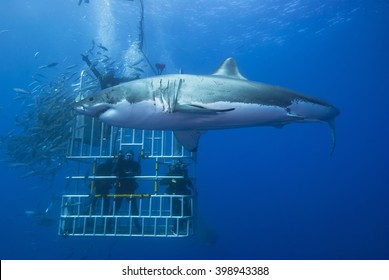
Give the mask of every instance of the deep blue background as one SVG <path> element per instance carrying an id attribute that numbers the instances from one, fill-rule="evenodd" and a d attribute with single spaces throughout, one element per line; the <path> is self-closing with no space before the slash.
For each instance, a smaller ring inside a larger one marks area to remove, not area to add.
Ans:
<path id="1" fill-rule="evenodd" d="M 54 185 L 33 177 L 21 180 L 22 170 L 8 168 L 9 162 L 1 162 L 0 259 L 389 259 L 389 113 L 389 50 L 389 5 L 384 1 L 246 1 L 193 1 L 145 0 L 145 52 L 152 62 L 166 62 L 168 73 L 177 73 L 181 67 L 188 74 L 209 74 L 227 57 L 234 56 L 243 75 L 249 79 L 279 85 L 329 101 L 341 110 L 337 122 L 337 146 L 333 156 L 329 156 L 331 142 L 330 131 L 325 124 L 290 125 L 280 129 L 261 127 L 208 132 L 202 137 L 198 157 L 198 181 L 200 221 L 206 230 L 189 239 L 111 238 L 63 238 L 57 235 L 57 224 L 46 226 L 36 224 L 33 218 L 25 215 L 24 211 L 46 206 L 54 195 L 63 192 L 65 174 L 58 174 Z M 129 47 L 128 40 L 135 39 L 138 20 L 138 1 L 113 0 L 97 1 L 77 6 L 78 0 L 68 1 L 15 0 L 2 3 L 0 11 L 1 96 L 0 111 L 2 136 L 13 128 L 15 117 L 24 107 L 11 99 L 16 95 L 11 88 L 27 86 L 38 66 L 53 61 L 82 64 L 79 55 L 90 47 L 92 39 L 107 45 L 112 55 L 120 59 Z M 102 19 L 107 17 L 108 2 L 113 19 L 107 22 L 115 27 L 115 32 L 105 31 Z M 210 244 L 206 240 L 216 235 L 218 242 Z"/>

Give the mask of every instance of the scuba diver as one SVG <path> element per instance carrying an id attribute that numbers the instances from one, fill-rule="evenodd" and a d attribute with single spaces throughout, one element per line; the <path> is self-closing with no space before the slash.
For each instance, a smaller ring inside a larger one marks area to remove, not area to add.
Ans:
<path id="1" fill-rule="evenodd" d="M 164 70 L 166 66 L 165 64 L 161 63 L 156 63 L 155 65 L 157 70 L 157 74 L 160 75 L 161 75 Z"/>
<path id="2" fill-rule="evenodd" d="M 123 83 L 135 80 L 140 78 L 139 74 L 138 74 L 134 77 L 115 77 L 113 71 L 110 71 L 103 75 L 97 69 L 93 63 L 89 60 L 88 55 L 81 54 L 82 59 L 89 67 L 97 79 L 98 79 L 101 89 L 103 89 L 117 85 Z"/>
<path id="3" fill-rule="evenodd" d="M 109 215 L 110 198 L 106 196 L 109 194 L 109 190 L 111 189 L 113 184 L 113 180 L 108 178 L 100 178 L 94 180 L 90 185 L 90 189 L 91 195 L 94 190 L 95 194 L 92 197 L 91 205 L 92 209 L 92 213 L 94 213 L 96 209 L 96 203 L 100 197 L 102 199 L 102 215 Z M 112 170 L 114 165 L 113 163 L 113 159 L 108 159 L 107 161 L 97 166 L 94 176 L 108 176 L 112 175 Z"/>
<path id="4" fill-rule="evenodd" d="M 190 195 L 194 191 L 194 187 L 192 181 L 188 177 L 188 171 L 184 163 L 178 160 L 176 163 L 169 166 L 169 170 L 166 176 L 182 176 L 182 178 L 166 178 L 160 181 L 160 185 L 167 185 L 166 192 L 167 194 L 176 195 Z M 189 216 L 192 214 L 191 207 L 191 202 L 189 198 L 185 197 L 173 197 L 172 200 L 172 212 L 173 216 Z M 173 225 L 173 231 L 175 234 L 179 234 L 179 232 L 186 232 L 188 221 L 187 219 L 180 217 L 178 222 L 178 224 L 176 220 Z M 178 225 L 178 231 L 176 230 Z"/>
<path id="5" fill-rule="evenodd" d="M 134 152 L 131 150 L 129 150 L 124 157 L 121 151 L 119 153 L 117 162 L 113 170 L 114 175 L 118 176 L 118 180 L 116 184 L 116 189 L 115 194 L 119 196 L 115 196 L 115 205 L 114 212 L 116 216 L 120 209 L 123 199 L 123 195 L 127 195 L 127 198 L 131 204 L 130 214 L 135 216 L 139 214 L 136 197 L 130 197 L 130 195 L 135 193 L 135 192 L 138 187 L 138 185 L 133 176 L 139 176 L 141 173 L 141 167 L 139 163 L 134 160 Z M 141 227 L 137 218 L 133 219 L 136 230 L 141 230 Z"/>

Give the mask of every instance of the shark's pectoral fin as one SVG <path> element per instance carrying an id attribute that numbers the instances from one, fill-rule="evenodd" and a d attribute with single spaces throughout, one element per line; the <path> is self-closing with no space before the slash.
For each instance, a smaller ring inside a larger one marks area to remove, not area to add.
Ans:
<path id="1" fill-rule="evenodd" d="M 174 134 L 178 141 L 188 150 L 192 152 L 196 152 L 197 150 L 199 140 L 201 135 L 207 131 L 193 130 L 180 130 L 178 131 L 174 131 Z"/>
<path id="2" fill-rule="evenodd" d="M 213 108 L 207 108 L 203 106 L 192 104 L 179 104 L 175 106 L 175 112 L 179 112 L 196 113 L 211 113 L 213 114 L 222 112 L 226 112 L 231 111 L 236 109 L 234 108 L 221 109 Z"/>

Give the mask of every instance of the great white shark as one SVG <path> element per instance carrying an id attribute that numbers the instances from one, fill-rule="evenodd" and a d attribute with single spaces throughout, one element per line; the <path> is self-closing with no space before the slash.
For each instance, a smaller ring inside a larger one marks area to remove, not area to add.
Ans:
<path id="1" fill-rule="evenodd" d="M 323 100 L 304 95 L 285 88 L 258 82 L 250 81 L 241 75 L 235 62 L 232 58 L 227 58 L 212 75 L 195 75 L 177 74 L 156 76 L 132 81 L 108 88 L 91 95 L 80 101 L 75 103 L 74 107 L 77 112 L 97 118 L 110 125 L 128 128 L 152 130 L 172 130 L 180 143 L 188 150 L 193 151 L 197 149 L 199 139 L 202 133 L 208 130 L 258 126 L 273 126 L 278 128 L 290 123 L 321 122 L 327 122 L 332 130 L 333 143 L 331 154 L 335 146 L 335 127 L 334 120 L 340 110 Z"/>

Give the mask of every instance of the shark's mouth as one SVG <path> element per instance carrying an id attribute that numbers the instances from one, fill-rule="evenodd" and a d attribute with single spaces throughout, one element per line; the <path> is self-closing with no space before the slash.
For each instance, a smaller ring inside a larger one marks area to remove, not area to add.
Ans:
<path id="1" fill-rule="evenodd" d="M 83 105 L 79 105 L 74 108 L 77 112 L 94 117 L 98 117 L 110 109 L 110 107 L 105 104 L 99 104 L 101 105 L 87 106 Z"/>

